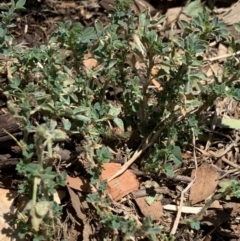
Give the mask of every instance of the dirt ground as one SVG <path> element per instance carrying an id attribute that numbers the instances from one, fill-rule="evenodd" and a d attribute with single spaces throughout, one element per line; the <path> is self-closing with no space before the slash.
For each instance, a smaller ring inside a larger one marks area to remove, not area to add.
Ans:
<path id="1" fill-rule="evenodd" d="M 50 35 L 57 29 L 57 22 L 70 20 L 74 22 L 80 22 L 85 26 L 92 26 L 96 20 L 101 20 L 104 24 L 108 24 L 108 15 L 106 11 L 115 3 L 111 0 L 82 0 L 71 1 L 57 0 L 27 0 L 25 10 L 21 12 L 16 22 L 16 26 L 10 31 L 14 37 L 14 44 L 29 48 L 47 43 Z M 182 220 L 175 223 L 180 196 L 187 184 L 191 183 L 194 172 L 194 167 L 187 164 L 189 160 L 193 160 L 193 152 L 182 153 L 183 166 L 176 167 L 175 171 L 185 168 L 189 172 L 181 172 L 172 179 L 162 178 L 160 187 L 155 187 L 155 192 L 161 196 L 161 201 L 154 201 L 151 206 L 146 203 L 145 198 L 148 194 L 145 190 L 135 189 L 144 181 L 145 186 L 148 182 L 153 185 L 152 181 L 147 178 L 140 179 L 142 174 L 134 165 L 124 176 L 122 182 L 127 181 L 126 185 L 131 196 L 123 201 L 112 190 L 112 196 L 116 197 L 114 203 L 114 211 L 126 216 L 130 213 L 141 216 L 150 215 L 155 222 L 161 225 L 163 231 L 170 232 L 174 225 L 182 225 Z M 239 180 L 240 163 L 238 134 L 231 128 L 220 133 L 214 132 L 216 142 L 210 144 L 206 142 L 197 148 L 197 159 L 200 164 L 197 171 L 198 179 L 191 187 L 189 196 L 192 206 L 186 204 L 182 209 L 182 216 L 197 214 L 206 204 L 205 200 L 214 193 L 220 179 L 230 179 Z M 70 241 L 85 240 L 103 240 L 100 226 L 93 207 L 88 204 L 85 199 L 90 187 L 88 179 L 84 176 L 73 175 L 68 177 L 66 189 L 59 190 L 58 196 L 59 202 L 65 206 L 63 220 L 59 220 L 61 227 L 61 236 Z M 17 194 L 17 187 L 22 178 L 16 174 L 15 167 L 21 155 L 19 150 L 15 143 L 2 129 L 6 129 L 16 137 L 21 136 L 20 126 L 8 113 L 5 96 L 0 92 L 0 177 L 0 211 L 1 215 L 0 226 L 3 230 L 0 236 L 4 240 L 10 240 L 9 234 L 11 229 L 7 223 L 4 215 L 13 203 L 14 198 Z M 207 241 L 224 240 L 235 241 L 240 240 L 240 203 L 238 199 L 227 202 L 221 202 L 217 200 L 210 204 L 210 208 L 199 217 L 201 224 L 201 230 L 184 233 L 179 240 L 200 240 Z M 169 25 L 159 34 L 167 40 L 171 26 L 178 19 L 184 17 L 181 11 L 188 1 L 144 0 L 133 0 L 132 9 L 137 15 L 145 9 L 149 9 L 152 16 L 166 15 Z M 240 2 L 222 0 L 213 2 L 206 1 L 216 14 L 228 24 L 228 28 L 235 39 L 239 39 L 239 33 L 234 29 L 233 25 L 240 22 Z M 67 171 L 77 175 L 79 167 L 77 163 L 81 149 L 81 141 L 72 139 L 59 154 L 63 160 L 70 160 L 77 165 L 71 165 L 72 170 Z M 236 120 L 240 120 L 240 107 L 239 102 L 232 99 L 225 99 L 218 103 L 216 110 L 223 117 L 227 117 Z M 110 166 L 105 166 L 106 171 L 102 178 L 109 178 L 119 169 L 120 163 L 110 163 Z M 215 46 L 217 57 L 227 54 L 226 50 Z M 5 84 L 7 77 L 3 74 L 0 78 L 0 83 Z M 85 188 L 78 188 L 83 183 L 87 184 Z M 8 1 L 2 1 L 0 4 L 9 4 Z M 91 234 L 95 237 L 90 238 Z M 214 162 L 208 161 L 214 159 Z"/>

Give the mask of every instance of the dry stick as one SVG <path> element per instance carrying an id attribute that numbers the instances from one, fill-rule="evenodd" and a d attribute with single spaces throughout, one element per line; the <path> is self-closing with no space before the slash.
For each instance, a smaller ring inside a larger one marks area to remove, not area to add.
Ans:
<path id="1" fill-rule="evenodd" d="M 237 52 L 229 54 L 221 55 L 222 56 L 213 57 L 205 60 L 208 61 L 213 61 L 218 60 L 224 58 L 232 57 L 240 54 L 240 51 L 237 51 Z"/>
<path id="2" fill-rule="evenodd" d="M 238 169 L 233 169 L 231 170 L 224 173 L 226 174 L 223 174 L 223 175 L 219 177 L 219 181 L 220 180 L 226 176 L 230 174 L 235 173 L 235 175 L 239 173 L 236 172 L 240 170 Z"/>
<path id="3" fill-rule="evenodd" d="M 240 166 L 239 165 L 234 163 L 230 161 L 226 158 L 224 157 L 222 157 L 222 161 L 233 167 L 238 169 L 239 170 L 240 170 Z"/>
<path id="4" fill-rule="evenodd" d="M 225 159 L 224 155 L 227 154 L 236 143 L 234 142 L 235 143 L 231 143 L 224 151 L 219 154 L 215 154 L 214 152 L 210 151 L 209 152 L 202 150 L 198 148 L 195 148 L 203 154 L 207 156 L 217 158 L 221 158 L 222 160 L 222 161 L 235 168 L 240 169 L 240 166 L 237 164 L 230 161 L 226 158 Z"/>
<path id="5" fill-rule="evenodd" d="M 149 196 L 149 192 L 153 191 L 155 193 L 164 194 L 168 194 L 170 192 L 168 188 L 166 187 L 160 187 L 158 188 L 154 188 L 154 189 L 150 191 L 149 189 L 149 191 L 146 189 L 139 189 L 135 191 L 132 192 L 133 198 L 135 198 L 135 199 L 140 197 Z"/>
<path id="6" fill-rule="evenodd" d="M 223 156 L 229 152 L 236 143 L 234 142 L 230 144 L 226 149 L 221 152 L 222 153 L 217 154 L 212 151 L 208 151 L 208 152 L 199 148 L 196 147 L 196 149 L 202 153 L 203 154 L 210 157 L 219 158 L 223 157 Z"/>
<path id="7" fill-rule="evenodd" d="M 175 234 L 177 230 L 181 215 L 182 211 L 183 202 L 184 194 L 188 191 L 195 181 L 196 180 L 197 166 L 196 149 L 195 144 L 196 140 L 195 142 L 195 135 L 194 130 L 192 127 L 193 137 L 193 153 L 194 157 L 195 169 L 196 169 L 194 178 L 181 193 L 180 204 L 178 208 L 178 212 L 175 220 L 174 223 L 173 227 L 171 231 L 171 234 Z"/>

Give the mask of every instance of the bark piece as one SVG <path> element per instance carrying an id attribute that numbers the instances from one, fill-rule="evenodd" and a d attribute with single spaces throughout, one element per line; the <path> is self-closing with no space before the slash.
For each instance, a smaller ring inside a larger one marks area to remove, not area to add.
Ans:
<path id="1" fill-rule="evenodd" d="M 3 130 L 5 130 L 11 134 L 15 136 L 15 135 L 19 135 L 21 134 L 21 130 L 22 124 L 17 118 L 13 117 L 10 113 L 8 113 L 0 115 L 0 142 L 3 141 L 11 140 L 12 138 Z"/>

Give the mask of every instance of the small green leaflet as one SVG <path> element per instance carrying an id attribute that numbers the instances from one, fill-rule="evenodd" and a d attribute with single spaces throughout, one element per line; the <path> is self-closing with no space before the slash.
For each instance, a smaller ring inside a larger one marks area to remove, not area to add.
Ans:
<path id="1" fill-rule="evenodd" d="M 148 196 L 145 200 L 150 207 L 155 200 L 155 196 Z"/>
<path id="2" fill-rule="evenodd" d="M 122 109 L 117 107 L 113 107 L 109 110 L 108 114 L 109 116 L 116 117 L 120 114 L 121 110 Z"/>
<path id="3" fill-rule="evenodd" d="M 122 120 L 120 118 L 116 117 L 113 119 L 114 122 L 121 130 L 122 131 L 124 132 L 124 124 Z"/>

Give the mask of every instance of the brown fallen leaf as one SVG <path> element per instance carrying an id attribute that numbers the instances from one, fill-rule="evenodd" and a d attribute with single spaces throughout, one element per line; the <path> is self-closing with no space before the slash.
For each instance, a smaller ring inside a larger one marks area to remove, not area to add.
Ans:
<path id="1" fill-rule="evenodd" d="M 73 177 L 67 176 L 66 182 L 68 186 L 76 190 L 88 193 L 97 191 L 94 189 L 96 188 L 94 188 L 90 185 L 90 181 L 87 179 L 81 176 L 77 177 Z"/>
<path id="2" fill-rule="evenodd" d="M 162 205 L 160 201 L 155 201 L 150 205 L 146 202 L 145 197 L 141 197 L 136 199 L 135 200 L 142 213 L 145 217 L 150 216 L 151 216 L 152 220 L 157 220 L 159 221 L 163 215 L 163 209 Z"/>
<path id="3" fill-rule="evenodd" d="M 133 10 L 135 14 L 139 15 L 139 14 L 147 9 L 151 12 L 155 10 L 155 9 L 148 1 L 142 0 L 134 0 L 132 6 L 131 4 L 131 9 Z"/>
<path id="4" fill-rule="evenodd" d="M 240 2 L 238 1 L 237 3 L 232 5 L 229 9 L 227 13 L 228 14 L 224 13 L 223 14 L 222 19 L 226 24 L 231 25 L 237 23 L 239 23 L 240 19 L 240 14 L 239 16 L 240 8 Z"/>
<path id="5" fill-rule="evenodd" d="M 167 24 L 170 24 L 174 22 L 179 19 L 180 20 L 190 21 L 190 18 L 185 15 L 186 14 L 181 13 L 182 11 L 182 7 L 176 7 L 174 8 L 169 8 L 166 13 L 165 15 L 167 18 Z"/>
<path id="6" fill-rule="evenodd" d="M 217 55 L 220 56 L 226 55 L 228 52 L 228 50 L 226 46 L 220 43 L 218 47 L 218 51 Z M 218 61 L 220 62 L 224 62 L 226 59 L 227 58 L 222 58 Z"/>
<path id="7" fill-rule="evenodd" d="M 88 70 L 93 68 L 97 66 L 97 60 L 93 58 L 91 53 L 88 53 L 84 55 L 84 58 L 83 63 L 84 67 Z"/>
<path id="8" fill-rule="evenodd" d="M 207 198 L 212 194 L 213 194 L 218 184 L 220 175 L 218 171 L 211 166 L 211 165 L 207 163 L 203 163 L 197 170 L 195 183 L 191 186 L 189 199 L 192 204 L 195 204 L 206 199 Z M 194 178 L 196 169 L 195 171 L 194 169 L 192 172 L 192 178 Z"/>
<path id="9" fill-rule="evenodd" d="M 113 200 L 117 201 L 119 200 L 126 195 L 138 189 L 140 184 L 138 180 L 134 174 L 128 170 L 123 173 L 123 174 L 108 182 L 108 191 L 111 195 L 113 199 Z M 115 173 L 121 169 L 121 165 L 117 163 L 106 163 L 102 165 L 104 169 L 100 178 L 100 182 L 101 181 L 108 179 L 114 175 Z"/>
<path id="10" fill-rule="evenodd" d="M 223 207 L 218 200 L 215 200 L 210 206 L 211 209 L 219 209 L 223 210 Z"/>

